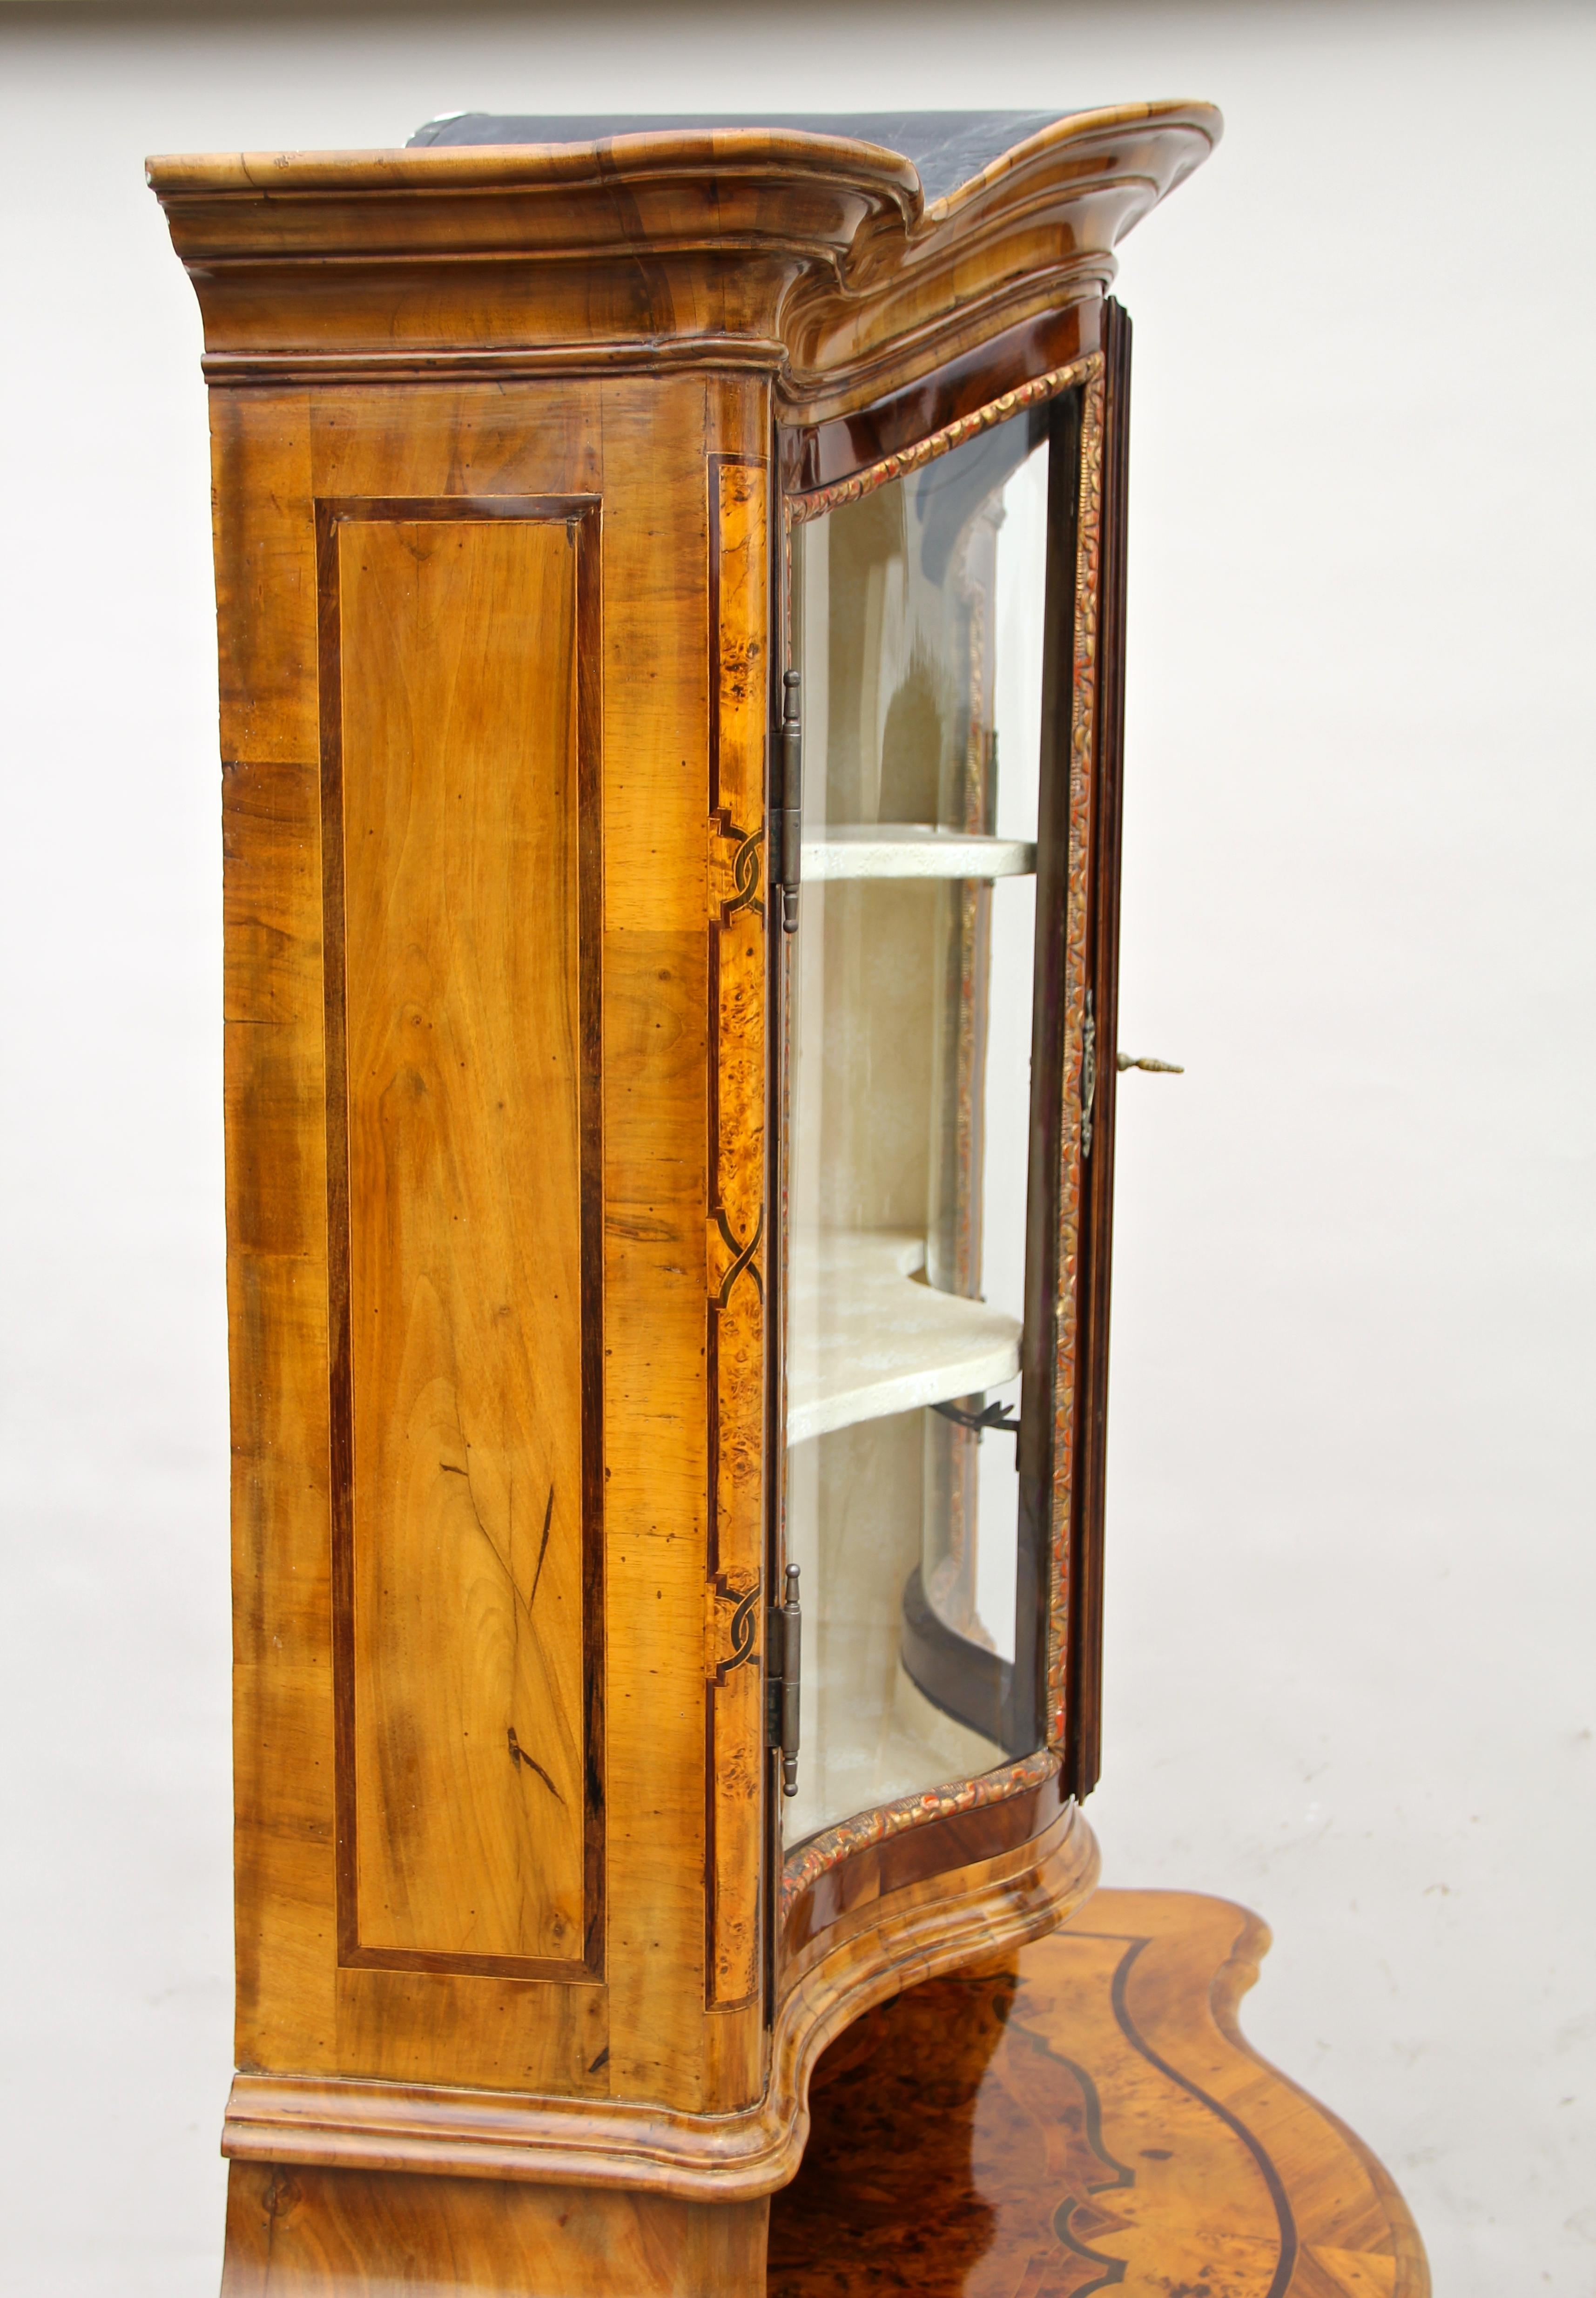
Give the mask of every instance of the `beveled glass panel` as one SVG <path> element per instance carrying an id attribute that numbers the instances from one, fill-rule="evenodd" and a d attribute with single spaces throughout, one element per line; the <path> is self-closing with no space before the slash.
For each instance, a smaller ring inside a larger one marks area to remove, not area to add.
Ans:
<path id="1" fill-rule="evenodd" d="M 793 980 L 788 1215 L 786 1558 L 802 1566 L 805 1629 L 803 1755 L 786 1828 L 788 1841 L 884 1800 L 985 1770 L 1033 1744 L 1034 1689 L 1016 1699 L 1016 1650 L 1034 1666 L 1035 1624 L 1016 1625 L 1017 1424 L 1023 1322 L 1049 450 L 1045 417 L 1018 417 L 793 532 L 794 657 L 802 674 L 805 740 L 801 911 Z"/>

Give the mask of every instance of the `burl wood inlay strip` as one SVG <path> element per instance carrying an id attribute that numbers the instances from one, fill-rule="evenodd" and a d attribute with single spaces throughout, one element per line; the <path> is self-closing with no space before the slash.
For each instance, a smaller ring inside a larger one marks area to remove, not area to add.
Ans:
<path id="1" fill-rule="evenodd" d="M 760 1867 L 763 1741 L 761 1698 L 765 1281 L 764 1194 L 766 914 L 763 890 L 765 748 L 768 701 L 767 563 L 769 465 L 717 454 L 710 458 L 710 663 L 708 1274 L 708 1617 L 706 1630 L 706 2000 L 712 2009 L 739 2008 L 754 2000 L 760 1985 Z"/>
<path id="2" fill-rule="evenodd" d="M 598 516 L 593 497 L 325 502 L 319 508 L 328 1024 L 340 1959 L 342 1963 L 545 1978 L 597 1977 L 603 1957 L 602 1512 L 597 753 Z"/>

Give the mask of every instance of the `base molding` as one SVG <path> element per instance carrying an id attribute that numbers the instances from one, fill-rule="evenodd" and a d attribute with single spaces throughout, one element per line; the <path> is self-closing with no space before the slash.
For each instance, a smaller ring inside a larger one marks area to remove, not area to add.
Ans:
<path id="1" fill-rule="evenodd" d="M 230 2169 L 222 2298 L 756 2298 L 763 2291 L 769 2203 L 762 2200 L 720 2204 L 563 2186 L 234 2162 Z"/>
<path id="2" fill-rule="evenodd" d="M 812 2120 L 799 2175 L 777 2195 L 711 2201 L 562 2183 L 234 2162 L 230 2173 L 224 2298 L 824 2298 L 888 2288 L 902 2298 L 954 2298 L 972 2289 L 1082 2298 L 1108 2288 L 1223 2293 L 1230 2298 L 1429 2298 L 1424 2248 L 1400 2193 L 1373 2154 L 1337 2117 L 1251 2051 L 1238 2024 L 1238 2000 L 1255 1980 L 1269 1933 L 1246 1910 L 1197 1894 L 1105 1890 L 1050 1934 L 911 1986 L 853 2020 L 814 2071 Z"/>
<path id="3" fill-rule="evenodd" d="M 930 1879 L 879 1898 L 827 1933 L 825 1951 L 799 1974 L 777 2011 L 763 2099 L 742 2112 L 712 2117 L 626 2102 L 560 2099 L 381 2081 L 242 2074 L 234 2079 L 222 2147 L 235 2164 L 281 2165 L 291 2170 L 398 2173 L 586 2189 L 623 2189 L 696 2203 L 753 2202 L 780 2187 L 796 2172 L 808 2128 L 809 2075 L 821 2052 L 855 2017 L 908 1987 L 1054 1929 L 1087 1898 L 1099 1868 L 1096 1838 L 1073 1803 L 1036 1840 L 952 1876 Z"/>

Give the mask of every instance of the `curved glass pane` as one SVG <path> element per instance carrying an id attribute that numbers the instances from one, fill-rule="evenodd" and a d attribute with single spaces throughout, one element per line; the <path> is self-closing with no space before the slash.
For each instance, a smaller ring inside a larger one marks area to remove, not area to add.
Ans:
<path id="1" fill-rule="evenodd" d="M 1024 1270 L 1035 877 L 1048 493 L 1046 420 L 1022 416 L 794 532 L 794 657 L 802 674 L 805 742 L 801 913 L 793 976 L 788 1211 L 786 1558 L 802 1566 L 805 1626 L 803 1751 L 787 1840 L 897 1796 L 984 1771 L 1026 1747 L 1035 1697 L 1014 1699 L 1015 1653 L 1034 1654 L 1034 1626 L 1016 1633 L 1017 1423 Z"/>

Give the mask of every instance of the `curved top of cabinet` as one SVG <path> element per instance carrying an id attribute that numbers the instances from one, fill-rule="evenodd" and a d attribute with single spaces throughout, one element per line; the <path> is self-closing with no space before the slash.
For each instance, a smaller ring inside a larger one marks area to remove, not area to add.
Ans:
<path id="1" fill-rule="evenodd" d="M 790 421 L 816 424 L 893 395 L 1013 333 L 1012 374 L 1056 361 L 1060 343 L 1025 347 L 1037 321 L 1098 302 L 1113 276 L 1117 241 L 1210 153 L 1222 125 L 1212 105 L 1169 100 L 1069 113 L 861 115 L 757 125 L 616 122 L 488 121 L 492 132 L 589 131 L 588 141 L 477 143 L 440 139 L 476 131 L 481 115 L 428 126 L 440 140 L 389 152 L 161 156 L 147 166 L 204 312 L 208 374 L 214 383 L 567 373 L 680 365 L 765 370 Z M 891 131 L 907 152 L 872 139 Z"/>

